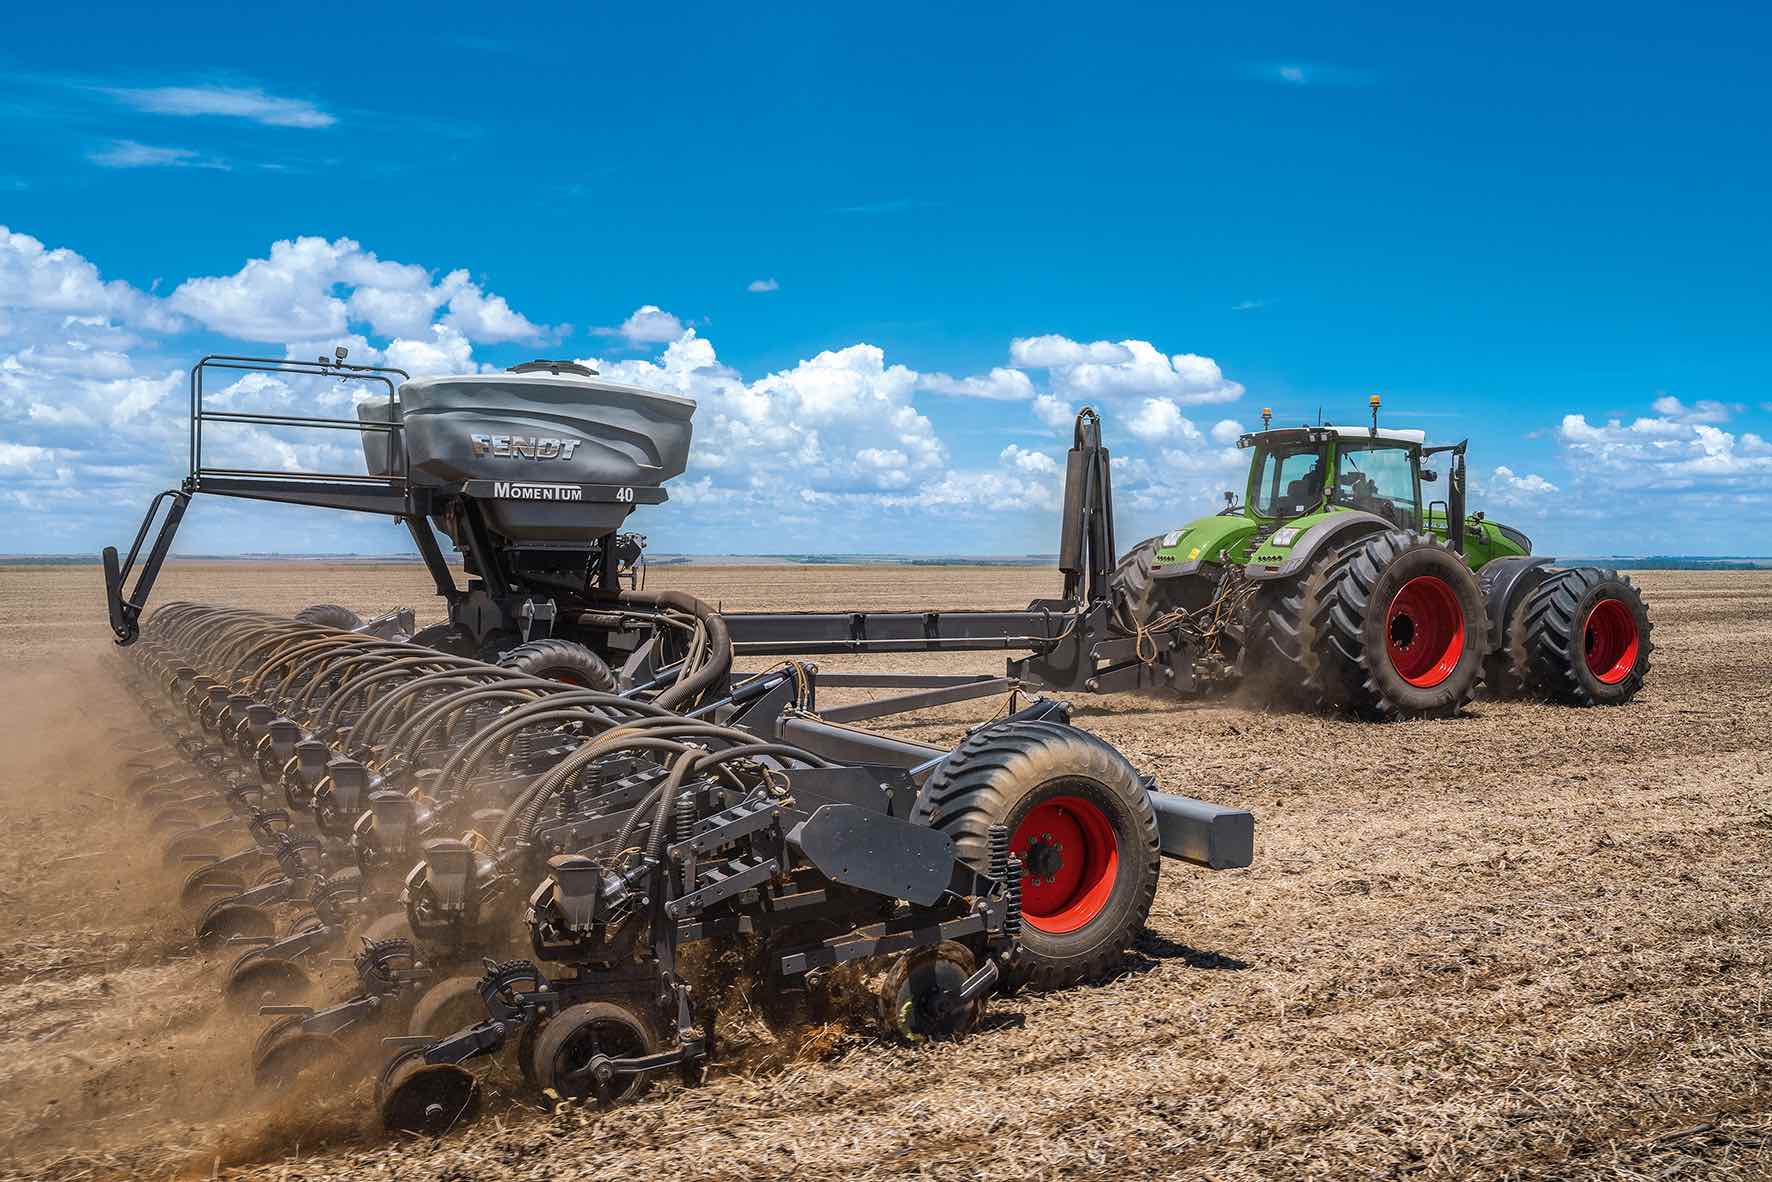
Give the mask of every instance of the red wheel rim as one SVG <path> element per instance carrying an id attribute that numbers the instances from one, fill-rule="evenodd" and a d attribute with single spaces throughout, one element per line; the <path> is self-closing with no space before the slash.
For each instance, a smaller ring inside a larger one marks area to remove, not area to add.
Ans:
<path id="1" fill-rule="evenodd" d="M 1112 894 L 1118 868 L 1118 845 L 1115 831 L 1100 806 L 1077 796 L 1056 796 L 1038 803 L 1018 825 L 1011 839 L 1011 851 L 1023 861 L 1022 917 L 1031 927 L 1056 935 L 1080 929 L 1101 914 Z"/>
<path id="2" fill-rule="evenodd" d="M 576 674 L 562 671 L 556 671 L 546 675 L 549 680 L 575 687 L 588 688 L 582 678 Z"/>
<path id="3" fill-rule="evenodd" d="M 1411 685 L 1429 689 L 1444 683 L 1458 665 L 1465 648 L 1465 616 L 1454 589 L 1443 579 L 1432 574 L 1409 579 L 1393 596 L 1386 615 L 1386 642 L 1389 659 L 1399 675 Z"/>
<path id="4" fill-rule="evenodd" d="M 1640 649 L 1640 635 L 1634 615 L 1622 600 L 1607 597 L 1594 603 L 1585 624 L 1585 655 L 1588 668 L 1595 678 L 1603 684 L 1617 684 L 1630 675 L 1636 665 Z"/>

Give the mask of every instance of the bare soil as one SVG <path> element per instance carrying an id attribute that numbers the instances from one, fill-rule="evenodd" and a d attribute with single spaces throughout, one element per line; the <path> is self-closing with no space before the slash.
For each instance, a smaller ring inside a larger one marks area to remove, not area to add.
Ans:
<path id="1" fill-rule="evenodd" d="M 1231 701 L 1200 704 L 1133 695 L 1076 699 L 1077 723 L 1110 739 L 1168 789 L 1256 811 L 1257 865 L 1216 875 L 1168 862 L 1147 932 L 1116 978 L 1092 987 L 994 1002 L 983 1028 L 961 1045 L 906 1049 L 847 1030 L 818 1031 L 795 1056 L 734 1061 L 699 1090 L 663 1089 L 629 1109 L 551 1114 L 508 1100 L 477 1126 L 434 1141 L 390 1140 L 375 1131 L 365 1092 L 263 1101 L 247 1088 L 245 1029 L 218 1013 L 221 962 L 197 956 L 140 818 L 119 801 L 124 744 L 142 728 L 116 682 L 93 568 L 0 568 L 0 1174 L 0 1178 L 229 1177 L 434 1179 L 868 1177 L 1772 1178 L 1772 880 L 1772 573 L 1644 573 L 1658 645 L 1648 689 L 1631 706 L 1607 711 L 1481 700 L 1459 720 L 1375 726 Z M 1019 569 L 670 567 L 652 570 L 650 586 L 679 587 L 733 608 L 1014 607 L 1058 589 L 1054 573 Z M 187 564 L 169 568 L 154 598 L 243 603 L 288 612 L 322 599 L 368 612 L 405 602 L 438 617 L 423 569 L 408 566 Z M 899 719 L 893 729 L 940 741 L 997 707 L 990 702 Z M 1000 669 L 989 654 L 895 662 L 944 670 Z"/>

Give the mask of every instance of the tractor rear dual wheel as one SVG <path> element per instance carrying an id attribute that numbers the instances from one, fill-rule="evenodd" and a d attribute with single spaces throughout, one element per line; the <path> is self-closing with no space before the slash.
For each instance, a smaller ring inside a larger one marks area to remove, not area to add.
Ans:
<path id="1" fill-rule="evenodd" d="M 1554 572 L 1533 591 L 1522 612 L 1520 641 L 1528 686 L 1556 701 L 1577 705 L 1616 705 L 1629 701 L 1641 689 L 1649 671 L 1652 627 L 1642 597 L 1629 578 L 1598 567 L 1577 567 Z"/>
<path id="2" fill-rule="evenodd" d="M 989 872 L 989 827 L 1000 823 L 1010 830 L 1010 850 L 1023 864 L 1021 952 L 1012 972 L 1014 983 L 1052 990 L 1100 976 L 1118 964 L 1148 915 L 1157 885 L 1160 860 L 1156 819 L 1146 788 L 1124 756 L 1101 739 L 1069 726 L 1047 722 L 1018 722 L 982 730 L 965 740 L 932 776 L 913 809 L 912 820 L 943 830 L 954 839 L 957 856 L 982 872 Z"/>

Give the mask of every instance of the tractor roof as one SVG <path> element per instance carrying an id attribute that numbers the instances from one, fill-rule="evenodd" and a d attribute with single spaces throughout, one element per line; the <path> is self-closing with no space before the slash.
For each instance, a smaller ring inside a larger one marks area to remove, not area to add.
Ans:
<path id="1" fill-rule="evenodd" d="M 1387 442 L 1402 445 L 1422 445 L 1425 441 L 1425 432 L 1420 430 L 1373 429 L 1359 426 L 1326 424 L 1321 426 L 1307 426 L 1271 429 L 1266 431 L 1246 433 L 1238 441 L 1239 447 L 1251 447 L 1259 444 L 1278 445 L 1325 442 L 1331 438 Z"/>

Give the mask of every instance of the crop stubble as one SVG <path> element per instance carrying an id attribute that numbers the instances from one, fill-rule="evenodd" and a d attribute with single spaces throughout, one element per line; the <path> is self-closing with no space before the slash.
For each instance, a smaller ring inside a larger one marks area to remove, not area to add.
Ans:
<path id="1" fill-rule="evenodd" d="M 103 740 L 137 725 L 111 678 L 93 569 L 0 569 L 1 714 L 0 949 L 0 1177 L 208 1176 L 447 1178 L 881 1176 L 925 1173 L 985 1177 L 1765 1177 L 1772 1173 L 1772 1024 L 1767 1008 L 1772 803 L 1772 574 L 1650 573 L 1640 576 L 1657 622 L 1655 672 L 1636 704 L 1602 712 L 1483 700 L 1459 720 L 1373 726 L 1233 701 L 1189 704 L 1150 696 L 1077 697 L 1076 722 L 1112 740 L 1165 787 L 1257 812 L 1257 866 L 1216 876 L 1167 863 L 1148 932 L 1118 978 L 1096 987 L 995 1003 L 983 1030 L 961 1045 L 917 1050 L 834 1031 L 799 1058 L 770 1057 L 624 1110 L 548 1116 L 508 1103 L 471 1135 L 402 1144 L 379 1139 L 348 1105 L 305 1099 L 268 1112 L 242 1097 L 248 1035 L 214 1015 L 219 966 L 193 956 L 154 859 L 127 851 L 140 830 L 116 801 L 118 757 Z M 1057 590 L 1053 573 L 1010 568 L 654 568 L 648 586 L 684 588 L 734 609 L 1008 607 Z M 319 599 L 368 611 L 403 601 L 438 615 L 419 567 L 231 563 L 169 567 L 155 598 L 233 602 L 288 612 Z M 980 710 L 957 706 L 889 723 L 903 734 L 951 741 Z M 1001 657 L 983 654 L 901 660 L 899 666 L 994 672 Z"/>

